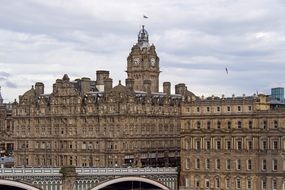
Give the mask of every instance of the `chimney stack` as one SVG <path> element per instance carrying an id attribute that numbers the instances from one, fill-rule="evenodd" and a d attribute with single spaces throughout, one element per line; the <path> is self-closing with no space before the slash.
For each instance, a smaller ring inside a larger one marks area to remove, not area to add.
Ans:
<path id="1" fill-rule="evenodd" d="M 90 78 L 84 77 L 83 77 L 80 82 L 81 89 L 81 93 L 84 94 L 85 94 L 90 91 Z"/>
<path id="2" fill-rule="evenodd" d="M 113 87 L 113 80 L 110 78 L 108 78 L 104 80 L 104 91 L 106 91 L 106 92 L 111 90 Z"/>
<path id="3" fill-rule="evenodd" d="M 171 93 L 171 83 L 169 82 L 164 82 L 163 85 L 163 93 L 167 94 L 168 95 L 172 94 Z"/>
<path id="4" fill-rule="evenodd" d="M 104 80 L 108 79 L 109 77 L 109 71 L 103 70 L 100 70 L 96 71 L 96 88 L 100 91 L 104 91 Z"/>
<path id="5" fill-rule="evenodd" d="M 179 94 L 183 95 L 185 93 L 186 87 L 184 83 L 180 83 L 180 84 L 175 85 L 175 94 Z"/>
<path id="6" fill-rule="evenodd" d="M 44 94 L 44 84 L 41 82 L 37 82 L 35 85 L 35 87 L 36 95 L 39 96 L 39 95 Z"/>

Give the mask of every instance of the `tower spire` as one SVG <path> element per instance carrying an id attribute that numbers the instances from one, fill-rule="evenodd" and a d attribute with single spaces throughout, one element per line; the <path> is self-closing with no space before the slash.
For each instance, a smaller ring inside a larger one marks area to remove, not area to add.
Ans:
<path id="1" fill-rule="evenodd" d="M 147 31 L 146 31 L 144 27 L 146 26 L 142 25 L 142 29 L 139 31 L 138 38 L 138 44 L 141 48 L 144 47 L 148 47 L 149 45 L 149 35 Z"/>

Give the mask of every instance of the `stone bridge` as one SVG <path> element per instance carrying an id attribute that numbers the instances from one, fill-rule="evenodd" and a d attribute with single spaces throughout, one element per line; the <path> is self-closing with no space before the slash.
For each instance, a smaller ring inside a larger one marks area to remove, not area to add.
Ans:
<path id="1" fill-rule="evenodd" d="M 142 183 L 152 185 L 155 189 L 172 190 L 178 190 L 178 173 L 177 168 L 80 168 L 69 167 L 61 169 L 59 168 L 0 168 L 0 187 L 4 185 L 18 188 L 20 190 L 93 190 L 106 189 L 110 186 L 117 187 L 121 182 Z"/>

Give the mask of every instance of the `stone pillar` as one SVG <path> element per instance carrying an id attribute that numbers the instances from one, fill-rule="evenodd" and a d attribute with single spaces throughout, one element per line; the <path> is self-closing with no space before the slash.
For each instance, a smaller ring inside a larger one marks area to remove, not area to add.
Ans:
<path id="1" fill-rule="evenodd" d="M 76 171 L 74 166 L 64 166 L 60 169 L 60 173 L 62 174 L 62 190 L 72 190 L 74 187 L 77 175 Z"/>

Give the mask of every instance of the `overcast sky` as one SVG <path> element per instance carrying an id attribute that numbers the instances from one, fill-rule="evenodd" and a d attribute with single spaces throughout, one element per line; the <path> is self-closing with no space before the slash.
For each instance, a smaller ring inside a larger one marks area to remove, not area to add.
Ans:
<path id="1" fill-rule="evenodd" d="M 83 77 L 89 77 L 95 79 L 96 70 L 109 70 L 115 86 L 119 80 L 125 81 L 126 60 L 131 48 L 137 41 L 137 35 L 143 23 L 150 35 L 150 42 L 155 44 L 160 61 L 160 68 L 162 72 L 160 76 L 160 85 L 165 81 L 169 81 L 174 85 L 180 83 L 185 83 L 190 91 L 199 96 L 223 95 L 229 96 L 233 94 L 237 96 L 242 94 L 251 95 L 257 92 L 270 93 L 270 88 L 285 85 L 285 0 L 145 0 L 141 1 L 127 0 L 13 0 L 0 0 L 0 84 L 2 88 L 2 96 L 6 102 L 11 101 L 31 88 L 34 83 L 40 81 L 45 84 L 45 92 L 50 94 L 52 85 L 56 79 L 67 73 L 72 80 Z M 149 19 L 143 19 L 143 15 L 147 15 Z M 228 75 L 224 69 L 228 67 Z"/>

